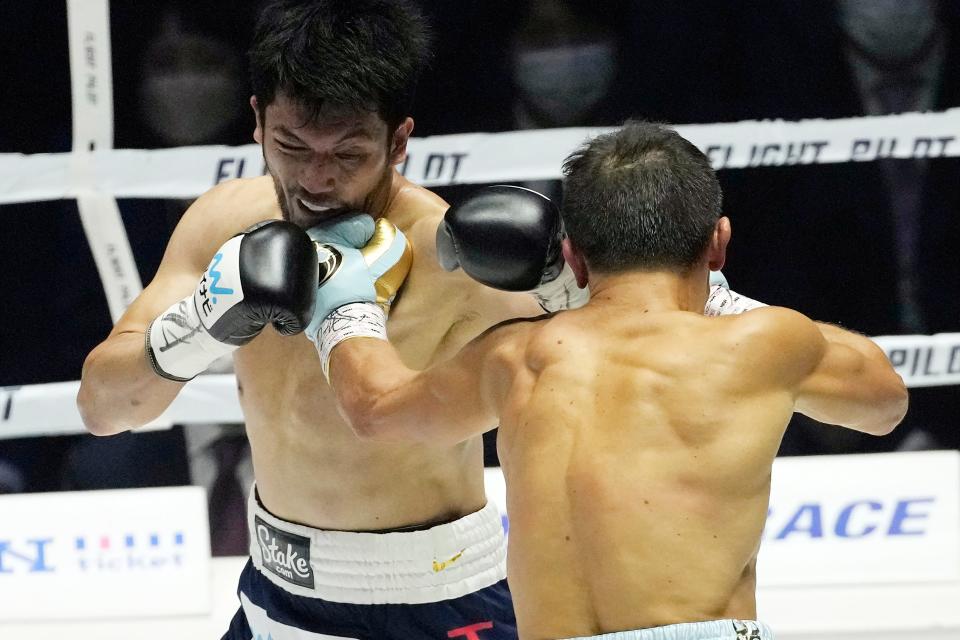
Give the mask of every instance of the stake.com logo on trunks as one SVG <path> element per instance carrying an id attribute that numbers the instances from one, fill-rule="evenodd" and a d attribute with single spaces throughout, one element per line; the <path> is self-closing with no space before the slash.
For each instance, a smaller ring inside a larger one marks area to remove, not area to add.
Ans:
<path id="1" fill-rule="evenodd" d="M 282 531 L 271 526 L 258 517 L 255 517 L 257 540 L 261 551 L 262 563 L 264 567 L 285 580 L 293 584 L 312 589 L 314 585 L 314 576 L 310 561 L 310 539 Z"/>

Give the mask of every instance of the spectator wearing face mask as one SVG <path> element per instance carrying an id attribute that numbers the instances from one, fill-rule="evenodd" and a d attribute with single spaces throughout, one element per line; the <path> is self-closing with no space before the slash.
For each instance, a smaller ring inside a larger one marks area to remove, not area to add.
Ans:
<path id="1" fill-rule="evenodd" d="M 871 115 L 927 110 L 933 107 L 942 83 L 943 67 L 946 60 L 947 34 L 941 21 L 939 4 L 932 0 L 837 0 L 837 16 L 843 39 L 844 54 L 852 72 L 864 111 Z"/>
<path id="2" fill-rule="evenodd" d="M 520 21 L 510 43 L 510 69 L 515 95 L 513 107 L 513 129 L 528 129 L 610 125 L 622 121 L 626 110 L 615 91 L 621 69 L 619 36 L 610 23 L 602 19 L 599 12 L 580 3 L 555 0 L 530 0 L 525 18 Z M 556 200 L 560 198 L 560 181 L 542 181 L 523 184 Z"/>
<path id="3" fill-rule="evenodd" d="M 161 29 L 144 51 L 142 81 L 139 87 L 140 118 L 158 139 L 159 146 L 183 146 L 219 142 L 244 114 L 246 87 L 242 54 L 238 48 L 214 36 L 185 29 L 178 14 L 171 11 L 163 16 Z"/>
<path id="4" fill-rule="evenodd" d="M 844 38 L 844 51 L 865 116 L 932 110 L 943 86 L 947 48 L 947 34 L 940 20 L 938 3 L 931 0 L 837 0 L 838 18 Z M 926 178 L 929 172 L 929 162 L 924 159 L 908 160 L 882 160 L 878 162 L 889 203 L 894 240 L 893 251 L 897 267 L 896 293 L 900 331 L 912 333 L 926 333 L 929 324 L 919 298 L 921 220 Z"/>
<path id="5" fill-rule="evenodd" d="M 619 69 L 617 37 L 611 28 L 586 11 L 577 12 L 573 5 L 555 0 L 536 0 L 530 4 L 529 15 L 515 34 L 512 49 L 513 82 L 517 92 L 517 99 L 514 106 L 515 126 L 522 129 L 578 126 L 586 124 L 600 124 L 606 119 L 600 111 L 601 104 L 610 93 Z"/>
<path id="6" fill-rule="evenodd" d="M 224 14 L 219 5 L 169 0 L 160 4 L 116 3 L 111 9 L 114 85 L 117 147 L 149 148 L 212 144 L 245 144 L 252 141 L 253 121 L 249 107 L 244 52 L 247 45 L 244 24 L 252 24 L 256 1 L 239 0 Z M 231 485 L 244 486 L 251 474 L 244 431 L 236 425 L 192 425 L 188 431 L 178 426 L 168 430 L 128 433 L 101 439 L 90 435 L 5 441 L 4 456 L 0 456 L 0 491 L 78 490 L 198 484 L 206 486 L 211 497 L 212 541 L 215 553 L 240 553 L 245 547 L 242 540 L 220 546 L 217 533 L 230 530 L 219 515 L 231 504 Z M 120 200 L 119 204 L 125 227 L 143 283 L 151 281 L 172 228 L 190 202 L 179 200 Z M 109 329 L 110 318 L 100 292 L 101 284 L 92 262 L 71 257 L 70 264 L 49 265 L 58 278 L 69 271 L 69 279 L 74 285 L 63 290 L 49 302 L 62 311 L 49 316 L 53 317 L 84 309 L 70 329 L 74 334 L 103 336 Z M 18 379 L 6 383 L 78 379 L 83 358 L 57 347 L 57 358 L 45 360 L 46 375 L 58 378 L 42 380 Z M 83 247 L 86 238 L 75 215 L 58 217 L 52 237 L 60 244 Z M 42 468 L 16 464 L 41 457 L 47 462 Z M 67 342 L 89 346 L 96 343 L 77 338 Z"/>
<path id="7" fill-rule="evenodd" d="M 960 158 L 894 159 L 880 160 L 811 166 L 770 167 L 722 172 L 727 208 L 742 241 L 727 269 L 749 290 L 772 301 L 842 325 L 857 326 L 872 335 L 952 332 L 960 330 L 960 299 L 944 295 L 941 283 L 960 279 L 960 224 L 956 223 L 960 205 Z M 743 118 L 832 118 L 885 115 L 913 111 L 938 111 L 960 105 L 960 9 L 956 4 L 927 0 L 813 0 L 809 2 L 744 3 L 737 39 L 743 44 L 729 62 L 745 88 L 738 115 Z M 860 451 L 875 447 L 923 448 L 960 446 L 960 431 L 954 427 L 960 399 L 953 387 L 914 389 L 910 410 L 898 435 L 880 444 L 825 428 L 789 429 L 784 449 L 798 454 Z M 836 256 L 828 270 L 818 259 L 823 253 Z M 763 271 L 749 268 L 755 264 L 775 265 Z"/>

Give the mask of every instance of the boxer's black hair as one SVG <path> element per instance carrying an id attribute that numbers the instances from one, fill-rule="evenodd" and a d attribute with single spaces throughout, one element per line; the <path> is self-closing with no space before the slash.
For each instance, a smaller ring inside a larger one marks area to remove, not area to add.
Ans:
<path id="1" fill-rule="evenodd" d="M 405 0 L 281 0 L 268 4 L 260 15 L 249 55 L 252 88 L 262 120 L 268 105 L 281 93 L 304 107 L 311 118 L 316 118 L 324 107 L 374 111 L 385 121 L 391 132 L 409 115 L 418 79 L 429 58 L 429 30 L 421 11 Z"/>
<path id="2" fill-rule="evenodd" d="M 702 152 L 667 125 L 631 120 L 617 131 L 599 136 L 586 143 L 566 159 L 563 166 L 564 188 L 561 215 L 571 242 L 581 250 L 591 268 L 603 272 L 616 272 L 631 269 L 667 269 L 684 272 L 702 258 L 721 212 L 722 194 L 716 175 Z"/>

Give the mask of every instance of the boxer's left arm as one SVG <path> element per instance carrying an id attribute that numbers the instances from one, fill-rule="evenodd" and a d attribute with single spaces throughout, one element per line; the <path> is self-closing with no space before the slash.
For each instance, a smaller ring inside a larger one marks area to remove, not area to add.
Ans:
<path id="1" fill-rule="evenodd" d="M 528 321 L 514 320 L 493 327 L 469 343 L 453 357 L 422 371 L 410 370 L 401 360 L 395 348 L 386 340 L 367 338 L 345 340 L 332 349 L 329 366 L 329 380 L 335 392 L 340 412 L 360 438 L 390 441 L 417 440 L 441 444 L 454 444 L 495 428 L 507 394 L 521 366 Z"/>

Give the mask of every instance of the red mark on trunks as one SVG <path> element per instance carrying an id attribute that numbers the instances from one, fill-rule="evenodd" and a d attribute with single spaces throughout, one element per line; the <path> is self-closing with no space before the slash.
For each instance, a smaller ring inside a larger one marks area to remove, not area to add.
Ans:
<path id="1" fill-rule="evenodd" d="M 493 622 L 481 622 L 451 630 L 447 634 L 448 638 L 465 638 L 468 640 L 481 640 L 479 633 L 479 631 L 493 628 Z"/>

